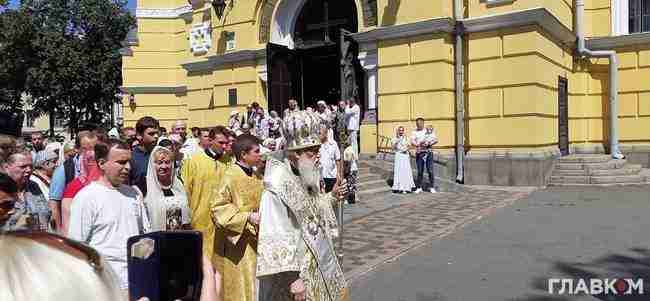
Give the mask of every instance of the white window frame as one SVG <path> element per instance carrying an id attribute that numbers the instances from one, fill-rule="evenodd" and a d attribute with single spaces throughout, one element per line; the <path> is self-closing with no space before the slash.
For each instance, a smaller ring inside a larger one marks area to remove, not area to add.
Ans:
<path id="1" fill-rule="evenodd" d="M 629 34 L 629 0 L 611 0 L 612 10 L 612 35 L 616 36 Z"/>

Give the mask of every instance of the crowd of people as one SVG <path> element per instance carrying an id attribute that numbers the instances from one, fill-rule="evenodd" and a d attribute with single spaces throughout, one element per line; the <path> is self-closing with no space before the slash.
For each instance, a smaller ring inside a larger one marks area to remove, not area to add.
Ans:
<path id="1" fill-rule="evenodd" d="M 208 300 L 344 300 L 348 289 L 334 248 L 334 240 L 339 236 L 339 225 L 333 209 L 342 202 L 355 203 L 360 109 L 354 101 L 341 101 L 336 108 L 319 101 L 317 109 L 299 110 L 296 100 L 291 100 L 281 119 L 274 110 L 268 113 L 256 103 L 251 103 L 244 114 L 233 111 L 227 123 L 208 128 L 192 128 L 189 136 L 185 121 L 176 121 L 168 134 L 154 117 L 143 117 L 132 127 L 108 131 L 92 125 L 82 126 L 71 143 L 47 142 L 43 134 L 38 132 L 31 134 L 31 150 L 21 140 L 20 127 L 9 118 L 0 124 L 0 234 L 0 266 L 5 272 L 0 278 L 0 300 L 15 300 L 27 293 L 21 279 L 26 261 L 32 260 L 30 273 L 46 272 L 57 265 L 44 264 L 29 255 L 65 252 L 71 262 L 80 258 L 79 253 L 88 254 L 84 247 L 95 251 L 101 259 L 86 258 L 93 268 L 99 265 L 110 267 L 110 273 L 88 277 L 88 281 L 100 281 L 89 287 L 102 286 L 125 300 L 128 296 L 127 238 L 154 231 L 196 230 L 202 232 L 205 277 Z M 57 296 L 83 296 L 83 291 L 59 291 Z M 26 252 L 15 245 L 36 249 L 40 252 Z M 65 256 L 53 255 L 53 259 L 65 260 Z M 62 290 L 67 287 L 60 283 L 57 287 Z"/>

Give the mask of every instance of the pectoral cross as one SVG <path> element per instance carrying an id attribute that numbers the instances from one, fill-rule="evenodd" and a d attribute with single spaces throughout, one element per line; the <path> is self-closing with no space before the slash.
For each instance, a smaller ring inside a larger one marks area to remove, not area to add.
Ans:
<path id="1" fill-rule="evenodd" d="M 347 19 L 329 20 L 329 10 L 328 1 L 326 0 L 323 3 L 323 22 L 315 24 L 307 25 L 307 30 L 321 29 L 325 29 L 325 42 L 327 43 L 332 42 L 329 35 L 330 27 L 338 25 L 342 25 L 347 24 Z"/>

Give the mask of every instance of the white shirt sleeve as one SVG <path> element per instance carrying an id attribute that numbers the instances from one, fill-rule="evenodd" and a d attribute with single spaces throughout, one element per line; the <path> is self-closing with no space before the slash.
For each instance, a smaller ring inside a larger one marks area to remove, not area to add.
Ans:
<path id="1" fill-rule="evenodd" d="M 71 206 L 70 218 L 67 236 L 72 239 L 83 242 L 88 243 L 90 242 L 91 235 L 93 226 L 95 222 L 97 215 L 95 211 L 94 201 L 85 197 L 86 193 L 78 193 L 73 199 Z"/>

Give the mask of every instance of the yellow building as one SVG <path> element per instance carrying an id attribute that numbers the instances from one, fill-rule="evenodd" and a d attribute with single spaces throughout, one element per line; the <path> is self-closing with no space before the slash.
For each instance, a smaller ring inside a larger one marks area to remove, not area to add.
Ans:
<path id="1" fill-rule="evenodd" d="M 574 0 L 196 0 L 138 0 L 137 16 L 138 26 L 137 35 L 130 39 L 123 63 L 124 90 L 134 95 L 134 101 L 124 100 L 125 125 L 133 125 L 138 118 L 150 114 L 167 126 L 177 119 L 186 119 L 189 126 L 209 126 L 226 123 L 228 114 L 235 109 L 243 112 L 246 104 L 256 101 L 266 108 L 282 110 L 290 97 L 295 97 L 304 108 L 323 98 L 331 103 L 338 99 L 341 87 L 340 28 L 353 32 L 345 40 L 352 41 L 360 101 L 365 114 L 361 131 L 361 152 L 371 154 L 381 150 L 386 137 L 392 137 L 396 126 L 414 127 L 414 120 L 419 117 L 435 127 L 440 140 L 437 147 L 442 174 L 472 184 L 512 185 L 544 185 L 554 161 L 562 153 L 610 153 L 610 144 L 617 145 L 630 161 L 647 165 L 650 158 L 650 36 L 650 16 L 643 13 L 650 10 L 650 0 L 586 0 L 582 17 Z M 618 80 L 617 121 L 610 128 L 609 79 L 614 72 Z M 615 50 L 617 72 L 609 71 L 610 59 L 586 56 L 604 50 Z M 578 49 L 578 28 L 583 30 L 586 40 L 585 49 Z"/>

